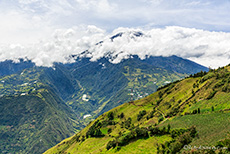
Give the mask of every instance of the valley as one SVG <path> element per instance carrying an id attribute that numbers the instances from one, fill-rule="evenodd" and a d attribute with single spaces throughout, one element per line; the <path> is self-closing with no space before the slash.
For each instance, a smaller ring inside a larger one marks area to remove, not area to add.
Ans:
<path id="1" fill-rule="evenodd" d="M 74 136 L 66 139 L 46 152 L 44 154 L 55 153 L 106 153 L 166 153 L 175 153 L 179 152 L 190 153 L 228 153 L 230 148 L 228 130 L 230 129 L 229 120 L 229 82 L 230 67 L 226 66 L 215 70 L 210 70 L 208 73 L 200 72 L 184 79 L 180 81 L 177 81 L 160 88 L 154 93 L 142 99 L 132 102 L 128 102 L 113 109 L 103 114 Z M 189 149 L 183 147 L 216 147 L 216 149 Z"/>
<path id="2" fill-rule="evenodd" d="M 2 145 L 0 149 L 3 154 L 8 152 L 15 153 L 40 153 L 55 145 L 62 140 L 76 133 L 86 126 L 89 122 L 109 110 L 131 100 L 138 100 L 147 96 L 155 91 L 161 86 L 183 78 L 193 73 L 203 70 L 207 70 L 207 68 L 175 56 L 171 57 L 152 57 L 142 60 L 135 56 L 133 58 L 127 59 L 118 64 L 112 64 L 105 58 L 92 63 L 88 58 L 77 59 L 75 63 L 67 64 L 56 63 L 53 68 L 41 67 L 34 66 L 31 62 L 22 62 L 21 66 L 17 63 L 2 62 L 0 65 L 9 65 L 9 72 L 5 72 L 0 79 L 1 127 Z M 20 69 L 15 72 L 11 71 L 17 67 Z M 186 67 L 190 69 L 183 70 L 179 67 Z"/>

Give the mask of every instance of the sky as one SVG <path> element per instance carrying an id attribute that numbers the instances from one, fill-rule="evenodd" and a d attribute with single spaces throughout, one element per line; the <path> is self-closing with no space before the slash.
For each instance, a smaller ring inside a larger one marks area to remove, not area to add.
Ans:
<path id="1" fill-rule="evenodd" d="M 230 15 L 229 17 L 230 4 L 230 0 L 127 0 L 36 0 L 0 0 L 0 61 L 11 59 L 17 61 L 18 58 L 29 58 L 39 66 L 52 66 L 52 62 L 61 62 L 65 63 L 74 61 L 70 57 L 71 54 L 79 54 L 86 50 L 90 51 L 87 56 L 94 60 L 106 55 L 110 52 L 114 57 L 111 62 L 116 63 L 132 54 L 136 54 L 143 59 L 146 55 L 159 56 L 166 56 L 175 55 L 192 60 L 205 66 L 215 68 L 226 65 L 230 63 Z M 121 32 L 125 33 L 121 37 L 112 42 L 109 38 L 114 35 Z M 133 33 L 138 31 L 143 32 L 143 36 L 133 39 Z M 105 42 L 99 46 L 94 45 L 101 41 Z"/>

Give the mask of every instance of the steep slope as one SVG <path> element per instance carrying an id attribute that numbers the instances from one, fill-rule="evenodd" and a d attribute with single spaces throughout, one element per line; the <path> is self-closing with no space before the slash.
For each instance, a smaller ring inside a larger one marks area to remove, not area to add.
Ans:
<path id="1" fill-rule="evenodd" d="M 48 86 L 43 83 L 39 81 L 40 69 L 31 68 L 23 71 L 22 73 L 6 76 L 0 79 L 0 131 L 1 129 L 0 138 L 0 153 L 19 153 L 26 154 L 35 153 L 35 154 L 44 152 L 46 150 L 59 142 L 63 139 L 72 135 L 82 128 L 82 124 L 76 119 L 76 115 L 71 108 L 67 106 L 59 96 Z"/>
<path id="2" fill-rule="evenodd" d="M 72 75 L 70 70 L 67 69 L 65 65 L 61 64 L 56 64 L 54 68 L 42 68 L 42 72 L 39 78 L 41 81 L 43 83 L 51 87 L 64 101 L 67 101 L 72 98 L 70 97 L 81 89 L 80 88 L 79 86 L 75 81 L 75 80 Z"/>
<path id="3" fill-rule="evenodd" d="M 63 141 L 49 150 L 44 154 L 55 153 L 142 153 L 175 153 L 180 152 L 189 153 L 193 151 L 193 153 L 211 153 L 216 152 L 229 153 L 230 147 L 228 132 L 230 128 L 230 101 L 229 97 L 230 75 L 230 65 L 216 70 L 211 70 L 207 73 L 203 72 L 198 73 L 180 81 L 175 82 L 158 89 L 158 91 L 140 100 L 132 101 L 119 106 L 103 114 L 91 123 L 79 133 L 74 136 Z"/>
<path id="4" fill-rule="evenodd" d="M 139 99 L 155 91 L 160 86 L 187 76 L 187 72 L 194 72 L 208 69 L 206 68 L 187 60 L 175 56 L 171 57 L 150 57 L 142 60 L 136 56 L 132 56 L 132 58 L 127 59 L 118 64 L 114 64 L 110 63 L 108 58 L 103 58 L 93 62 L 86 58 L 77 59 L 75 63 L 67 64 L 56 63 L 53 68 L 39 67 L 28 61 L 17 64 L 18 69 L 13 69 L 15 64 L 9 64 L 14 71 L 10 71 L 0 78 L 0 102 L 3 103 L 0 108 L 2 112 L 2 120 L 3 124 L 1 124 L 3 139 L 9 141 L 2 144 L 3 152 L 10 151 L 11 153 L 21 151 L 22 153 L 31 152 L 41 152 L 60 141 L 62 139 L 72 135 L 73 131 L 81 130 L 82 126 L 82 119 L 86 125 L 90 120 L 107 111 L 132 99 Z M 46 129 L 44 122 L 48 119 L 52 119 L 52 121 Z M 44 143 L 37 145 L 39 136 L 43 137 Z M 50 131 L 49 135 L 42 135 L 36 132 L 43 132 Z M 40 119 L 39 127 L 34 125 L 34 120 L 36 121 Z M 168 67 L 157 65 L 157 61 L 158 61 Z M 27 125 L 31 125 L 33 131 L 27 129 Z M 21 122 L 15 124 L 13 118 Z M 186 71 L 180 67 L 188 67 Z M 38 145 L 39 149 L 32 149 Z M 27 69 L 23 69 L 25 66 L 29 65 Z M 18 139 L 22 144 L 17 144 Z M 31 119 L 33 116 L 34 111 L 35 118 Z M 55 128 L 53 131 L 58 133 L 52 133 L 53 128 Z M 17 113 L 17 108 L 21 112 Z M 132 98 L 129 94 L 133 94 Z M 46 100 L 42 98 L 46 96 Z M 52 117 L 56 117 L 56 121 Z M 22 132 L 22 135 L 17 135 Z M 46 92 L 49 94 L 42 94 Z M 84 118 L 91 115 L 91 117 Z"/>
<path id="5" fill-rule="evenodd" d="M 73 95 L 73 99 L 68 100 L 68 104 L 77 112 L 83 117 L 83 115 L 90 114 L 96 117 L 101 114 L 131 99 L 135 100 L 144 97 L 149 94 L 154 92 L 159 87 L 166 84 L 185 77 L 190 74 L 198 72 L 202 70 L 207 72 L 207 68 L 190 61 L 175 56 L 169 57 L 149 57 L 143 60 L 142 60 L 137 56 L 133 56 L 131 58 L 124 60 L 117 64 L 110 63 L 108 58 L 104 58 L 97 60 L 99 61 L 91 62 L 89 59 L 85 58 L 79 60 L 75 63 L 64 66 L 68 68 L 66 69 L 71 71 L 72 76 L 75 81 L 80 88 L 80 90 Z M 130 95 L 130 94 L 133 94 L 132 99 Z"/>
<path id="6" fill-rule="evenodd" d="M 11 60 L 7 60 L 3 62 L 0 62 L 0 76 L 8 75 L 13 74 L 20 72 L 25 69 L 28 68 L 34 67 L 34 64 L 30 62 L 32 61 L 25 61 L 21 59 L 17 60 L 20 62 L 14 62 Z"/>
<path id="7" fill-rule="evenodd" d="M 48 86 L 69 105 L 74 109 L 78 116 L 82 118 L 88 114 L 92 115 L 93 118 L 131 99 L 139 99 L 155 91 L 159 87 L 173 81 L 183 78 L 188 75 L 202 70 L 207 72 L 207 68 L 190 61 L 175 56 L 167 57 L 145 57 L 147 58 L 142 60 L 137 56 L 133 55 L 117 64 L 110 63 L 110 58 L 102 58 L 95 61 L 90 61 L 90 58 L 78 58 L 74 63 L 68 64 L 55 63 L 53 68 L 39 67 L 34 66 L 34 64 L 29 61 L 25 62 L 21 60 L 21 63 L 16 64 L 11 61 L 2 62 L 0 65 L 1 72 L 5 72 L 2 74 L 10 75 L 16 73 L 23 75 L 23 68 L 33 68 L 40 71 L 38 75 L 32 75 L 36 72 L 30 72 L 31 81 L 35 82 L 38 80 L 42 83 Z M 4 95 L 6 91 L 11 94 L 17 93 L 16 89 L 22 89 L 20 86 L 16 87 L 11 85 L 7 85 L 4 80 L 2 80 L 0 86 L 5 84 L 4 89 L 0 95 Z M 34 84 L 30 83 L 26 81 L 21 81 L 21 84 Z M 21 79 L 19 77 L 13 76 L 19 80 Z M 9 69 L 8 73 L 4 70 Z M 17 81 L 13 82 L 17 85 Z M 132 98 L 129 94 L 133 94 Z M 3 67 L 7 64 L 6 68 Z"/>

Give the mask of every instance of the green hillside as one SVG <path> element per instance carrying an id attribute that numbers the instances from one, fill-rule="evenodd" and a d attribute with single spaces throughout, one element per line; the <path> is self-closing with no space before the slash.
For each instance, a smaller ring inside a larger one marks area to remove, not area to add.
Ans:
<path id="1" fill-rule="evenodd" d="M 41 153 L 53 146 L 62 140 L 72 135 L 82 128 L 82 124 L 76 119 L 76 115 L 52 89 L 41 81 L 39 77 L 43 70 L 31 68 L 23 71 L 19 74 L 14 74 L 3 77 L 0 80 L 0 127 L 0 153 L 10 153 L 33 154 Z"/>
<path id="2" fill-rule="evenodd" d="M 46 89 L 39 89 L 39 91 L 31 92 L 33 93 L 23 96 L 5 96 L 0 98 L 1 111 L 0 112 L 0 124 L 1 122 L 0 131 L 1 129 L 0 138 L 0 153 L 23 153 L 21 154 L 41 153 L 45 151 L 45 150 L 59 142 L 65 138 L 68 137 L 81 128 L 79 123 L 73 119 L 69 118 L 74 116 L 74 113 L 69 110 L 62 101 L 58 99 L 52 92 Z"/>
<path id="3" fill-rule="evenodd" d="M 229 153 L 230 147 L 230 134 L 228 134 L 230 129 L 230 101 L 229 96 L 230 88 L 230 65 L 216 70 L 210 70 L 208 73 L 200 72 L 180 81 L 175 82 L 158 89 L 158 91 L 140 100 L 130 102 L 119 106 L 103 114 L 74 136 L 67 139 L 45 152 L 45 154 L 64 153 L 68 154 L 79 153 L 177 153 L 181 152 L 188 153 Z M 209 149 L 209 147 L 215 147 L 215 149 Z M 193 147 L 201 147 L 198 149 Z"/>
<path id="4" fill-rule="evenodd" d="M 87 58 L 79 59 L 76 63 L 65 65 L 58 64 L 55 71 L 60 70 L 69 70 L 69 75 L 73 83 L 77 90 L 65 100 L 67 101 L 67 104 L 71 106 L 82 119 L 85 115 L 90 114 L 93 118 L 97 117 L 103 113 L 126 102 L 128 102 L 131 98 L 130 94 L 133 93 L 133 100 L 140 99 L 156 91 L 158 87 L 177 80 L 184 78 L 190 74 L 198 72 L 202 70 L 204 71 L 209 69 L 188 60 L 183 59 L 175 56 L 167 57 L 149 57 L 143 60 L 136 56 L 133 56 L 133 58 L 126 59 L 121 62 L 117 64 L 110 63 L 108 58 L 102 58 L 97 61 L 91 61 Z M 89 119 L 86 118 L 85 120 L 87 123 Z"/>
<path id="5" fill-rule="evenodd" d="M 207 68 L 187 60 L 175 56 L 169 57 L 150 57 L 143 60 L 136 56 L 125 60 L 118 64 L 114 64 L 110 63 L 108 58 L 102 58 L 94 63 L 87 58 L 77 59 L 75 63 L 67 64 L 56 63 L 53 68 L 39 67 L 35 66 L 32 62 L 20 60 L 20 63 L 14 63 L 11 61 L 0 62 L 0 109 L 1 113 L 0 124 L 0 143 L 0 153 L 41 153 L 58 143 L 63 139 L 72 135 L 83 128 L 89 121 L 105 112 L 130 100 L 130 94 L 133 93 L 133 99 L 140 99 L 155 91 L 158 87 L 182 78 L 193 72 L 207 69 Z"/>

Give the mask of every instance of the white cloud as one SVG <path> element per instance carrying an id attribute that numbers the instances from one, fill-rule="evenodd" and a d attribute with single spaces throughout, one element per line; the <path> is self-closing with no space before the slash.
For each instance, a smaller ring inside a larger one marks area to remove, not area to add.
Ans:
<path id="1" fill-rule="evenodd" d="M 101 39 L 105 36 L 104 35 L 105 31 L 99 28 L 89 25 L 91 26 L 82 26 L 74 27 L 70 29 L 59 29 L 55 30 L 51 37 L 50 37 L 37 43 L 24 45 L 18 44 L 12 44 L 8 45 L 2 44 L 0 47 L 0 61 L 5 61 L 3 60 L 10 59 L 15 61 L 19 58 L 27 58 L 31 60 L 39 66 L 46 66 L 51 67 L 54 62 L 60 62 L 65 63 L 74 61 L 68 57 L 74 54 L 78 54 L 88 49 L 92 46 L 99 42 L 97 41 Z"/>
<path id="2" fill-rule="evenodd" d="M 89 26 L 84 26 L 74 27 L 70 29 L 57 29 L 50 38 L 41 42 L 29 45 L 11 44 L 13 45 L 2 45 L 0 48 L 0 61 L 7 59 L 17 60 L 17 58 L 24 58 L 26 57 L 34 62 L 39 66 L 52 66 L 53 62 L 63 62 L 61 63 L 73 62 L 69 55 L 77 55 L 89 57 L 94 61 L 103 57 L 110 57 L 110 61 L 113 63 L 118 63 L 123 59 L 130 57 L 130 55 L 137 55 L 143 59 L 147 56 L 170 56 L 175 55 L 192 60 L 208 67 L 217 67 L 227 65 L 230 61 L 230 33 L 220 32 L 213 32 L 195 29 L 172 26 L 160 29 L 161 28 L 156 28 L 148 30 L 129 28 L 120 28 L 116 29 L 111 33 L 106 33 L 106 31 L 91 25 Z M 122 34 L 112 40 L 111 37 L 120 33 Z M 104 41 L 99 44 L 98 45 L 99 41 Z M 84 52 L 86 49 L 88 52 Z"/>
<path id="3" fill-rule="evenodd" d="M 227 0 L 220 1 L 216 0 L 185 0 L 181 1 L 169 0 L 118 0 L 114 1 L 110 0 L 46 0 L 0 0 L 0 11 L 0 61 L 7 59 L 15 59 L 25 57 L 33 60 L 37 65 L 48 66 L 52 66 L 52 62 L 68 62 L 70 54 L 79 54 L 83 51 L 88 49 L 89 51 L 86 56 L 92 56 L 92 61 L 108 54 L 108 50 L 114 58 L 110 60 L 115 63 L 119 62 L 122 58 L 126 58 L 131 54 L 136 54 L 143 58 L 147 55 L 161 56 L 166 56 L 175 55 L 194 60 L 204 65 L 216 67 L 226 65 L 229 59 L 230 39 L 228 31 L 230 31 L 230 18 L 229 14 L 230 2 Z M 121 31 L 126 33 L 112 42 L 108 39 L 113 35 Z M 140 31 L 145 34 L 140 37 L 134 37 L 132 31 Z M 135 28 L 117 28 L 120 27 L 140 27 L 139 29 Z M 102 40 L 105 41 L 100 45 L 94 45 Z M 115 30 L 109 34 L 105 31 L 111 31 Z M 87 26 L 85 25 L 98 25 L 96 26 Z M 218 32 L 210 32 L 214 30 Z M 227 31 L 225 33 L 219 31 Z M 102 29 L 97 27 L 104 27 Z"/>

